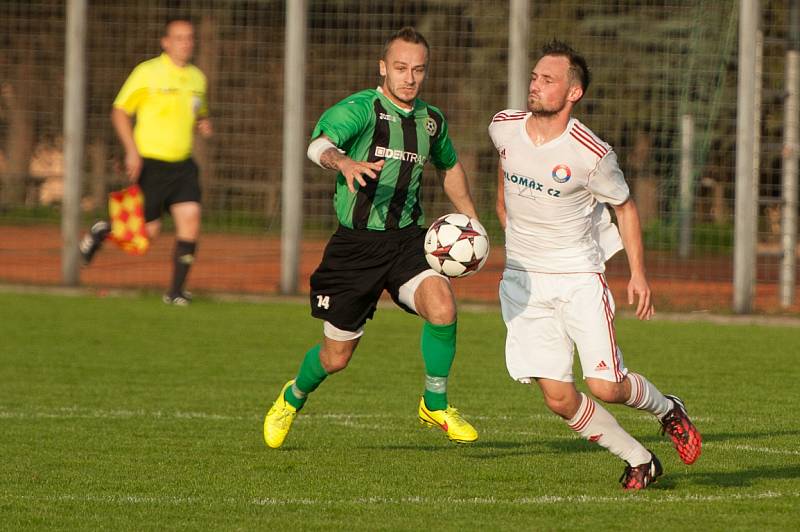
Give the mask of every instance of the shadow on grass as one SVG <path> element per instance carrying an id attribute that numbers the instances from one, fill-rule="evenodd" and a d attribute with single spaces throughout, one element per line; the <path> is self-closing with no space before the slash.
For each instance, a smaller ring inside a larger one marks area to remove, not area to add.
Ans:
<path id="1" fill-rule="evenodd" d="M 517 442 L 485 439 L 469 444 L 458 444 L 426 445 L 408 444 L 366 445 L 357 447 L 366 450 L 388 450 L 420 452 L 451 452 L 455 449 L 466 454 L 470 459 L 489 460 L 519 456 L 528 456 L 546 454 L 556 455 L 562 453 L 566 454 L 605 451 L 605 450 L 581 440 L 552 440 L 548 441 L 532 440 L 528 442 Z"/>
<path id="2" fill-rule="evenodd" d="M 693 484 L 705 486 L 712 486 L 726 488 L 734 488 L 749 487 L 758 481 L 769 480 L 795 480 L 800 477 L 800 465 L 788 465 L 784 466 L 768 466 L 732 471 L 719 472 L 709 471 L 696 471 L 690 470 L 682 471 L 672 470 L 671 477 Z"/>
<path id="3" fill-rule="evenodd" d="M 743 443 L 752 443 L 753 439 L 780 437 L 783 436 L 800 436 L 800 430 L 796 429 L 792 430 L 758 431 L 738 432 L 711 432 L 702 434 L 704 442 L 720 442 L 728 440 L 739 440 Z"/>
<path id="4" fill-rule="evenodd" d="M 770 439 L 785 436 L 796 437 L 800 436 L 800 430 L 776 430 L 774 431 L 725 432 L 701 432 L 704 443 L 720 443 L 728 441 L 740 442 L 743 444 L 752 444 L 761 439 Z M 668 436 L 655 432 L 655 433 L 643 436 L 641 435 L 634 435 L 635 438 L 647 447 L 650 444 L 661 442 L 671 442 Z"/>
<path id="5" fill-rule="evenodd" d="M 460 444 L 443 442 L 441 445 L 393 444 L 381 445 L 370 445 L 358 446 L 358 448 L 368 450 L 397 450 L 439 452 L 451 452 L 455 449 L 464 451 L 465 452 L 477 450 L 503 450 L 527 448 L 530 451 L 517 453 L 518 454 L 528 454 L 536 451 L 527 443 L 484 440 L 478 440 L 477 442 L 466 444 Z M 486 455 L 485 458 L 495 458 L 501 455 L 497 454 Z"/>

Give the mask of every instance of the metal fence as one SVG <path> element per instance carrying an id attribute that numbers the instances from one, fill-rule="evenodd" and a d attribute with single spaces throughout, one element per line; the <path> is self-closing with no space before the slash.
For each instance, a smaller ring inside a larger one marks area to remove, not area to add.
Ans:
<path id="1" fill-rule="evenodd" d="M 690 310 L 730 308 L 732 290 L 739 2 L 731 0 L 532 0 L 528 5 L 528 57 L 532 61 L 539 45 L 553 37 L 566 40 L 587 56 L 593 75 L 592 84 L 576 115 L 616 148 L 643 219 L 648 267 L 661 306 Z M 188 14 L 195 21 L 198 43 L 194 61 L 208 76 L 210 107 L 216 135 L 195 145 L 204 192 L 204 235 L 190 283 L 195 289 L 243 292 L 276 292 L 280 248 L 284 75 L 293 65 L 284 64 L 286 2 L 282 0 L 89 0 L 87 12 L 87 101 L 84 187 L 81 204 L 86 224 L 104 212 L 107 192 L 124 185 L 120 147 L 108 121 L 111 102 L 134 64 L 157 55 L 164 22 L 172 13 Z M 469 175 L 477 205 L 495 244 L 503 241 L 494 215 L 496 156 L 485 129 L 494 113 L 508 106 L 509 4 L 488 0 L 401 0 L 390 2 L 359 0 L 308 0 L 305 127 L 308 135 L 321 111 L 354 91 L 379 84 L 377 62 L 385 36 L 404 25 L 415 25 L 431 42 L 431 67 L 421 97 L 445 111 L 459 156 Z M 6 0 L 0 6 L 0 282 L 60 284 L 59 210 L 63 193 L 63 128 L 65 1 Z M 777 291 L 783 204 L 785 66 L 792 0 L 761 0 L 760 13 L 763 42 L 760 119 L 757 299 L 756 310 L 778 310 Z M 94 287 L 157 286 L 168 277 L 168 238 L 163 237 L 148 258 L 131 257 L 112 249 L 82 274 L 83 283 Z M 332 204 L 333 175 L 304 162 L 302 279 L 313 269 L 322 241 L 336 225 Z M 428 219 L 450 210 L 433 171 L 425 177 L 424 199 Z M 609 276 L 623 286 L 627 268 L 623 256 L 609 263 Z M 691 156 L 688 180 L 681 184 L 681 163 Z M 689 124 L 694 138 L 680 151 Z"/>

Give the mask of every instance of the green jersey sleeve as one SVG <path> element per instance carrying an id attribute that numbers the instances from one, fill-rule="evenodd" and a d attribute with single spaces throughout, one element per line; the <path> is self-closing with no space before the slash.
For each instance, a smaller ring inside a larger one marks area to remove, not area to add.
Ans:
<path id="1" fill-rule="evenodd" d="M 373 114 L 368 99 L 354 95 L 332 106 L 323 113 L 312 132 L 311 139 L 315 139 L 324 133 L 336 146 L 346 151 L 352 143 L 370 124 Z"/>
<path id="2" fill-rule="evenodd" d="M 437 109 L 429 107 L 431 116 L 437 124 L 437 129 L 431 147 L 430 159 L 436 168 L 443 170 L 450 170 L 457 162 L 457 155 L 448 133 L 447 123 L 440 111 Z"/>

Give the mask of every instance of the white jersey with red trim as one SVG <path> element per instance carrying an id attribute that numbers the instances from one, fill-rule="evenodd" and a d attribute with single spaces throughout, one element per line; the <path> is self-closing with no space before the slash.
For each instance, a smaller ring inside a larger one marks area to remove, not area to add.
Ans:
<path id="1" fill-rule="evenodd" d="M 539 146 L 534 145 L 527 133 L 525 125 L 530 113 L 516 110 L 506 110 L 496 114 L 489 126 L 489 134 L 499 154 L 504 174 L 504 195 L 506 211 L 506 268 L 549 273 L 604 272 L 606 260 L 622 248 L 622 241 L 604 203 L 619 205 L 629 198 L 629 190 L 612 149 L 577 119 L 571 118 L 564 132 L 559 137 Z"/>

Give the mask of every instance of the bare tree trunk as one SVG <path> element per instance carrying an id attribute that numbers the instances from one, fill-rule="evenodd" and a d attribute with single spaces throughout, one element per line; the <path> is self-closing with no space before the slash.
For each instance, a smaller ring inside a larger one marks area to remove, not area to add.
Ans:
<path id="1" fill-rule="evenodd" d="M 725 190 L 726 184 L 720 181 L 715 180 L 709 185 L 711 188 L 711 215 L 713 222 L 720 225 L 730 221 L 730 215 L 728 206 L 728 202 L 725 196 Z"/>
<path id="2" fill-rule="evenodd" d="M 643 226 L 658 218 L 658 179 L 651 174 L 651 154 L 652 138 L 647 132 L 639 131 L 636 135 L 633 148 L 629 156 L 628 163 L 633 177 L 632 181 L 634 197 Z"/>
<path id="3" fill-rule="evenodd" d="M 91 191 L 90 197 L 91 201 L 91 208 L 97 210 L 102 209 L 107 200 L 108 187 L 107 184 L 107 176 L 108 146 L 104 139 L 98 137 L 94 139 L 88 147 L 90 169 Z"/>
<path id="4" fill-rule="evenodd" d="M 209 92 L 214 85 L 217 73 L 216 59 L 219 55 L 219 40 L 217 36 L 217 26 L 216 21 L 213 17 L 206 15 L 199 20 L 198 35 L 199 52 L 194 63 L 203 71 L 207 78 Z M 206 140 L 196 135 L 193 150 L 193 154 L 200 168 L 201 185 L 206 195 L 210 190 L 215 174 L 213 151 L 213 145 Z M 210 105 L 210 111 L 213 115 L 213 109 Z"/>
<path id="5" fill-rule="evenodd" d="M 7 206 L 22 205 L 26 197 L 25 182 L 29 171 L 29 167 L 34 145 L 34 119 L 32 91 L 32 59 L 21 62 L 17 68 L 17 81 L 4 83 L 1 88 L 4 105 L 8 110 L 8 134 L 5 148 L 7 159 L 6 171 L 2 174 L 2 186 L 0 192 L 0 204 Z"/>

